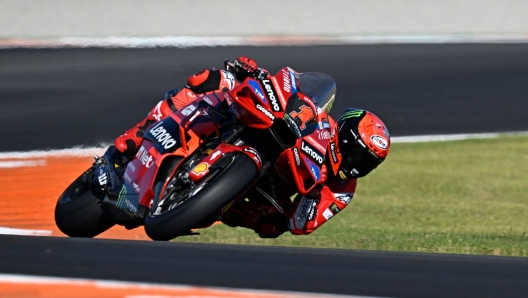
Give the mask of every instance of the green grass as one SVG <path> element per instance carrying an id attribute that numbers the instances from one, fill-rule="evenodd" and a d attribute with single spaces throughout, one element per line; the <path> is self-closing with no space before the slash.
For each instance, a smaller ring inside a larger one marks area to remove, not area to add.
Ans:
<path id="1" fill-rule="evenodd" d="M 348 207 L 309 236 L 282 235 L 279 239 L 261 239 L 251 230 L 217 225 L 200 231 L 201 236 L 181 237 L 175 241 L 210 242 L 240 244 L 292 246 L 363 249 L 504 255 L 527 256 L 528 249 L 528 136 L 505 136 L 501 138 L 444 142 L 393 144 L 389 157 L 379 168 L 366 177 L 359 180 L 355 197 Z"/>

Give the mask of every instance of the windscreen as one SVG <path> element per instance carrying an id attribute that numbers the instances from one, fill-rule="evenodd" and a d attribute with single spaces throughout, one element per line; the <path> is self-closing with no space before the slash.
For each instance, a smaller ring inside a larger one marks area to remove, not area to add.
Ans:
<path id="1" fill-rule="evenodd" d="M 300 91 L 304 94 L 313 99 L 318 107 L 324 108 L 329 105 L 331 106 L 331 102 L 334 98 L 336 90 L 336 83 L 334 79 L 328 75 L 322 73 L 310 72 L 309 72 L 299 74 L 300 86 Z"/>

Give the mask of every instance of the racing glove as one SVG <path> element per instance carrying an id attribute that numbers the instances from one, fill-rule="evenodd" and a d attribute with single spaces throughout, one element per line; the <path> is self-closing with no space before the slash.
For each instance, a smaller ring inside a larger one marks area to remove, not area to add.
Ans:
<path id="1" fill-rule="evenodd" d="M 237 79 L 242 82 L 248 77 L 251 77 L 259 79 L 263 79 L 267 77 L 267 72 L 259 68 L 257 64 L 254 60 L 244 56 L 241 56 L 233 61 L 226 60 L 224 63 L 225 70 L 230 72 L 234 74 Z"/>

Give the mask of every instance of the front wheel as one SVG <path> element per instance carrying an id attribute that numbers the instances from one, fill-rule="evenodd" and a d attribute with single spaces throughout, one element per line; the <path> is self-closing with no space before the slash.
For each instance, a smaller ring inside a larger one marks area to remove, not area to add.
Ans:
<path id="1" fill-rule="evenodd" d="M 102 200 L 98 197 L 105 196 L 101 193 L 97 193 L 84 187 L 82 182 L 82 175 L 69 186 L 59 198 L 55 210 L 55 222 L 60 231 L 71 237 L 93 237 L 107 230 L 115 224 L 114 222 L 105 216 L 101 204 Z"/>
<path id="2" fill-rule="evenodd" d="M 246 190 L 251 184 L 258 174 L 258 169 L 253 160 L 244 154 L 237 154 L 233 160 L 224 170 L 202 185 L 198 186 L 187 199 L 172 208 L 159 213 L 150 212 L 145 219 L 145 230 L 148 236 L 154 240 L 169 240 L 186 233 L 193 227 L 214 215 L 217 211 Z M 156 210 L 158 207 L 153 205 L 151 210 Z M 157 198 L 153 202 L 158 202 Z"/>

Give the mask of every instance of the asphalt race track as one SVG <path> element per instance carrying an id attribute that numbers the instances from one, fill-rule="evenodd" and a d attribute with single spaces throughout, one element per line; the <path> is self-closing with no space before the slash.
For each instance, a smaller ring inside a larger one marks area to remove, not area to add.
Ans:
<path id="1" fill-rule="evenodd" d="M 83 144 L 92 145 L 100 141 L 108 142 L 144 118 L 150 109 L 162 98 L 168 89 L 181 88 L 189 75 L 203 68 L 223 67 L 223 61 L 244 54 L 254 58 L 262 66 L 274 73 L 286 64 L 300 71 L 313 71 L 327 73 L 336 79 L 338 89 L 332 115 L 337 117 L 346 107 L 359 107 L 371 110 L 383 119 L 393 136 L 512 131 L 528 131 L 528 44 L 455 44 L 451 45 L 388 45 L 281 47 L 227 47 L 176 49 L 171 48 L 151 49 L 47 49 L 38 50 L 22 49 L 0 50 L 0 152 L 7 151 L 53 148 L 61 149 Z"/>
<path id="2" fill-rule="evenodd" d="M 76 277 L 162 283 L 191 284 L 202 286 L 230 287 L 376 296 L 381 297 L 526 297 L 528 286 L 526 279 L 528 268 L 528 259 L 522 258 L 379 252 L 276 247 L 243 246 L 112 240 L 9 236 L 0 236 L 0 272 L 67 277 Z"/>
<path id="3" fill-rule="evenodd" d="M 300 71 L 314 71 L 328 73 L 337 80 L 338 94 L 333 110 L 334 117 L 348 106 L 367 108 L 377 114 L 386 122 L 393 136 L 512 131 L 528 131 L 528 44 L 458 44 L 454 45 L 389 45 L 278 47 L 232 47 L 173 49 L 22 49 L 0 50 L 0 152 L 69 147 L 108 142 L 144 117 L 168 89 L 182 87 L 188 75 L 202 68 L 221 67 L 223 60 L 245 54 L 257 60 L 261 66 L 275 73 L 281 66 L 288 65 Z M 7 273 L 230 287 L 395 297 L 525 297 L 528 292 L 528 258 L 518 258 L 289 248 L 240 246 L 14 236 L 0 235 L 0 272 Z"/>

